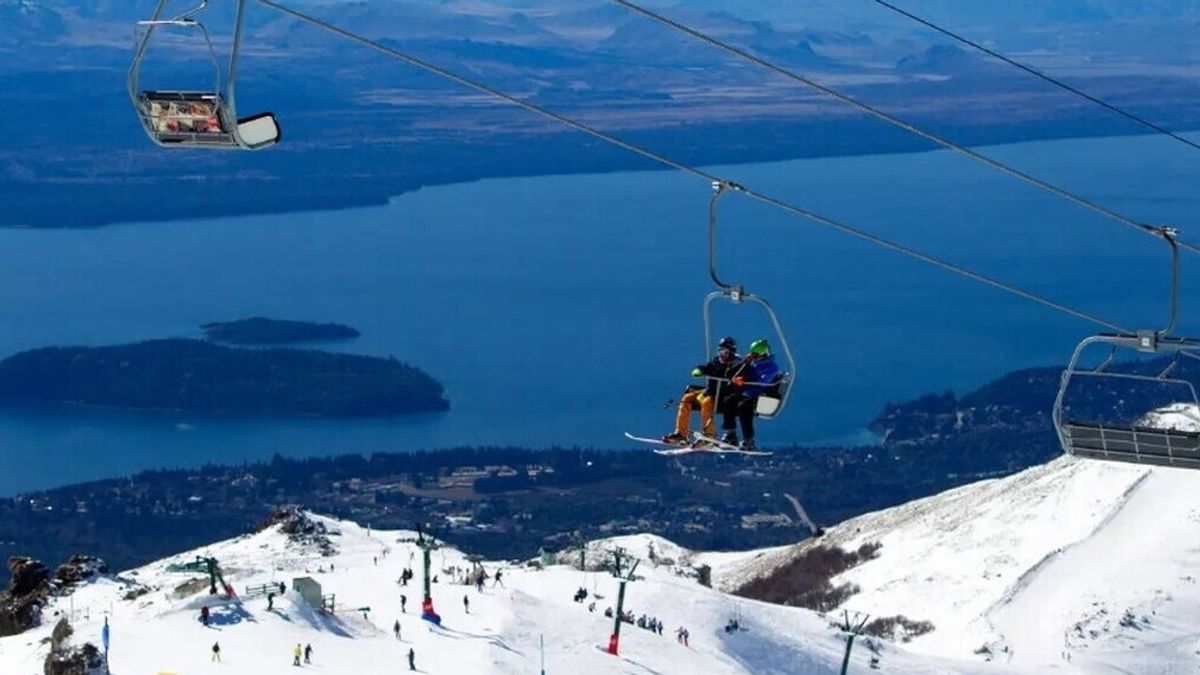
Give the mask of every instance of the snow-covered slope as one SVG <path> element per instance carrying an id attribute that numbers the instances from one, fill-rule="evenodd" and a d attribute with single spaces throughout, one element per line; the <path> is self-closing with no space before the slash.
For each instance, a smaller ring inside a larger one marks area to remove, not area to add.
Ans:
<path id="1" fill-rule="evenodd" d="M 73 616 L 77 637 L 98 643 L 105 617 L 111 625 L 111 670 L 116 675 L 167 673 L 295 673 L 291 653 L 296 644 L 313 645 L 313 661 L 302 668 L 327 673 L 362 675 L 407 671 L 407 652 L 413 648 L 419 672 L 452 674 L 533 673 L 541 668 L 539 642 L 544 636 L 546 673 L 652 673 L 693 675 L 838 673 L 845 640 L 814 612 L 737 599 L 704 587 L 680 573 L 680 565 L 642 562 L 626 596 L 626 609 L 663 620 L 663 636 L 625 623 L 619 658 L 603 653 L 613 623 L 601 613 L 617 599 L 617 586 L 610 575 L 557 566 L 543 570 L 494 562 L 484 563 L 489 574 L 503 568 L 503 587 L 486 586 L 482 594 L 455 579 L 472 566 L 461 552 L 447 547 L 433 553 L 435 606 L 445 621 L 439 629 L 420 619 L 420 555 L 410 532 L 370 531 L 352 523 L 313 517 L 335 533 L 336 556 L 322 557 L 312 545 L 297 544 L 276 528 L 193 551 L 78 588 L 70 598 L 60 598 L 46 611 L 44 625 L 12 638 L 0 638 L 0 674 L 17 675 L 40 673 L 47 646 L 44 642 L 59 612 Z M 197 555 L 216 557 L 238 594 L 254 585 L 310 576 L 319 582 L 323 593 L 335 593 L 338 611 L 333 617 L 311 610 L 291 589 L 268 610 L 266 597 L 229 601 L 214 600 L 202 575 L 172 572 L 169 565 L 194 561 Z M 889 673 L 991 672 L 974 666 L 966 670 L 940 659 L 917 655 L 883 644 L 880 662 Z M 596 552 L 615 543 L 647 559 L 651 544 L 659 555 L 683 558 L 691 553 L 657 537 L 637 536 L 597 544 Z M 853 660 L 858 673 L 868 670 L 870 651 L 859 646 Z M 403 567 L 413 567 L 418 577 L 405 588 L 396 582 Z M 727 634 L 722 627 L 739 614 L 745 630 Z M 691 632 L 688 647 L 677 642 L 673 632 L 682 625 Z M 201 625 L 198 612 L 205 603 L 211 607 L 211 626 Z M 590 590 L 587 603 L 572 601 L 579 587 Z M 221 643 L 221 663 L 211 662 L 212 643 Z M 124 600 L 135 585 L 143 585 L 150 592 Z M 401 622 L 401 640 L 393 637 L 392 624 Z M 407 613 L 401 613 L 401 593 L 407 596 Z M 470 614 L 464 610 L 463 596 L 470 600 Z"/>
<path id="2" fill-rule="evenodd" d="M 293 646 L 311 643 L 315 660 L 303 668 L 359 675 L 405 671 L 407 650 L 414 649 L 418 670 L 429 673 L 531 673 L 541 669 L 540 639 L 545 638 L 546 673 L 837 673 L 845 639 L 815 612 L 740 599 L 722 592 L 777 567 L 815 543 L 740 553 L 696 553 L 649 534 L 591 542 L 585 547 L 590 569 L 615 546 L 642 560 L 626 598 L 626 609 L 664 621 L 663 636 L 625 623 L 619 658 L 602 652 L 613 625 L 602 613 L 616 602 L 617 584 L 607 572 L 495 562 L 483 563 L 489 573 L 504 569 L 504 587 L 487 586 L 481 594 L 461 581 L 471 564 L 463 553 L 448 547 L 434 552 L 434 599 L 445 625 L 438 629 L 419 619 L 421 555 L 408 532 L 370 531 L 355 524 L 312 516 L 332 531 L 336 554 L 323 557 L 313 543 L 297 543 L 277 528 L 215 544 L 81 587 L 48 608 L 43 626 L 0 641 L 0 674 L 39 674 L 55 613 L 71 614 L 79 637 L 97 642 L 104 618 L 112 624 L 112 673 L 290 673 Z M 877 541 L 879 555 L 833 579 L 859 586 L 843 607 L 877 616 L 899 615 L 934 624 L 934 630 L 902 646 L 875 640 L 880 671 L 890 673 L 1194 673 L 1200 665 L 1200 571 L 1200 472 L 1103 463 L 1065 457 L 1003 479 L 989 480 L 841 523 L 816 543 L 852 549 Z M 171 572 L 170 564 L 193 561 L 197 555 L 215 556 L 236 589 L 310 575 L 338 599 L 333 617 L 312 610 L 291 590 L 268 611 L 265 597 L 216 602 L 194 574 Z M 855 652 L 852 672 L 867 672 L 872 654 L 862 642 Z M 699 585 L 694 569 L 709 565 L 717 590 Z M 396 582 L 402 568 L 414 567 L 418 578 L 405 588 Z M 212 605 L 212 626 L 197 621 L 200 606 Z M 673 636 L 679 626 L 690 629 L 690 645 L 681 645 Z M 723 626 L 736 615 L 745 629 L 727 634 Z M 222 664 L 209 662 L 214 640 L 222 646 Z M 572 601 L 580 587 L 590 594 L 583 603 Z M 403 627 L 398 641 L 390 630 L 397 619 Z M 400 611 L 402 592 L 408 599 L 407 614 Z M 577 562 L 578 550 L 559 558 Z"/>
<path id="3" fill-rule="evenodd" d="M 1157 673 L 1195 672 L 1200 665 L 1200 584 L 1200 472 L 1107 463 L 1065 457 L 1006 478 L 977 483 L 892 509 L 865 515 L 832 528 L 819 544 L 855 548 L 867 542 L 880 542 L 879 556 L 834 578 L 834 583 L 850 582 L 862 588 L 842 606 L 877 616 L 901 615 L 934 623 L 935 631 L 914 639 L 907 647 L 917 652 L 975 662 L 986 660 L 1005 664 L 1006 672 Z M 750 558 L 725 570 L 717 584 L 728 588 L 773 569 L 814 543 Z"/>

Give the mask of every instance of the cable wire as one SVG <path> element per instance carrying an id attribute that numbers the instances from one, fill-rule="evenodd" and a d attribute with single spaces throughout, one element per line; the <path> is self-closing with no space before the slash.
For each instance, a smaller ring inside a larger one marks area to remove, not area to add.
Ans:
<path id="1" fill-rule="evenodd" d="M 264 5 L 325 30 L 485 94 L 498 98 L 661 164 L 712 183 L 720 183 L 752 199 L 837 230 L 881 247 L 885 248 L 1074 317 L 1126 335 L 1133 333 L 1114 323 L 999 280 L 802 208 L 733 182 L 724 180 L 705 171 L 629 142 L 597 129 L 435 65 L 272 0 L 256 0 Z"/>
<path id="2" fill-rule="evenodd" d="M 819 91 L 840 101 L 920 137 L 965 155 L 990 167 L 1094 212 L 1157 238 L 1161 238 L 1163 228 L 1146 224 L 1080 196 L 935 134 L 806 77 L 632 2 L 628 0 L 612 0 L 617 4 L 740 58 L 747 60 Z M 1193 252 L 1200 252 L 1200 248 L 1177 239 L 1177 243 L 1182 247 Z"/>
<path id="3" fill-rule="evenodd" d="M 1024 64 L 1003 55 L 983 45 L 942 27 L 924 18 L 883 0 L 871 0 L 882 7 L 915 21 L 965 45 L 980 51 L 1036 77 L 1089 101 L 1138 124 L 1169 137 L 1194 149 L 1200 150 L 1200 145 L 1172 131 L 1089 94 L 1075 87 Z"/>

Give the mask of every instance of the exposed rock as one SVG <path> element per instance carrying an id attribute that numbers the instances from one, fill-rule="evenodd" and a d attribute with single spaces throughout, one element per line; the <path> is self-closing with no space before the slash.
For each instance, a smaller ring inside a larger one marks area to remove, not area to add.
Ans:
<path id="1" fill-rule="evenodd" d="M 280 531 L 288 535 L 289 541 L 303 545 L 315 546 L 323 556 L 329 557 L 336 554 L 337 549 L 329 538 L 330 533 L 323 523 L 315 521 L 307 516 L 301 507 L 294 506 L 287 506 L 279 509 L 266 520 L 258 525 L 256 532 L 275 526 L 279 526 Z"/>
<path id="2" fill-rule="evenodd" d="M 15 596 L 24 596 L 34 591 L 49 579 L 48 567 L 40 561 L 25 557 L 12 556 L 8 562 L 11 578 L 8 592 Z"/>
<path id="3" fill-rule="evenodd" d="M 8 563 L 11 579 L 9 587 L 0 594 L 0 637 L 14 635 L 21 633 L 38 623 L 43 605 L 51 590 L 48 582 L 49 572 L 45 564 L 30 558 L 15 556 L 9 559 Z"/>
<path id="4" fill-rule="evenodd" d="M 101 675 L 105 670 L 103 657 L 99 649 L 91 643 L 86 643 L 81 646 L 69 646 L 65 643 L 74 631 L 64 617 L 55 625 L 51 637 L 51 649 L 44 663 L 44 675 Z"/>
<path id="5" fill-rule="evenodd" d="M 97 557 L 77 554 L 58 567 L 55 572 L 55 579 L 60 585 L 69 586 L 92 579 L 100 575 L 109 573 L 109 567 L 105 561 Z"/>

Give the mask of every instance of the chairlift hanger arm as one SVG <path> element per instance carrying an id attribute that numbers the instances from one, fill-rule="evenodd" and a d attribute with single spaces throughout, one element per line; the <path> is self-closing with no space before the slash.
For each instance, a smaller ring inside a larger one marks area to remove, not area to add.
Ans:
<path id="1" fill-rule="evenodd" d="M 723 282 L 717 272 L 717 252 L 716 235 L 718 215 L 718 203 L 727 190 L 745 192 L 745 188 L 733 181 L 714 180 L 711 184 L 714 192 L 709 203 L 709 268 L 711 280 L 719 287 L 739 296 L 743 291 L 742 287 Z M 737 297 L 732 298 L 737 302 Z"/>

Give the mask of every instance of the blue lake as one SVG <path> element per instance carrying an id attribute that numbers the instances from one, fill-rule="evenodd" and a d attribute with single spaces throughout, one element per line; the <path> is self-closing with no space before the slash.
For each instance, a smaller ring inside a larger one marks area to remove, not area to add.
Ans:
<path id="1" fill-rule="evenodd" d="M 371 420 L 253 420 L 89 410 L 0 412 L 0 495 L 152 468 L 294 456 L 483 445 L 628 447 L 623 431 L 657 435 L 670 431 L 672 413 L 664 408 L 705 354 L 700 302 L 708 290 L 706 220 L 709 186 L 674 172 L 625 173 L 502 179 L 427 189 L 399 197 L 386 207 L 229 219 L 133 224 L 83 231 L 0 230 L 0 355 L 51 344 L 95 345 L 171 336 L 199 336 L 198 324 L 257 315 L 347 323 L 363 336 L 332 348 L 395 357 L 423 368 L 446 385 L 453 410 L 443 415 Z M 1062 363 L 1078 339 L 1097 328 L 732 194 L 722 201 L 721 274 L 770 299 L 780 314 L 799 364 L 797 386 L 785 417 L 762 425 L 759 444 L 840 442 L 863 437 L 863 428 L 886 402 L 947 389 L 965 391 L 1018 367 Z M 823 159 L 712 168 L 713 172 L 785 200 L 1040 293 L 1133 329 L 1165 322 L 1168 262 L 1165 244 L 949 153 Z M 1028 143 L 985 149 L 989 154 L 1144 221 L 1172 223 L 1200 243 L 1200 158 L 1159 137 L 1133 137 Z M 716 314 L 714 331 L 748 341 L 771 332 L 752 306 L 729 307 Z M 1197 256 L 1184 255 L 1183 331 L 1200 329 L 1193 312 Z"/>

